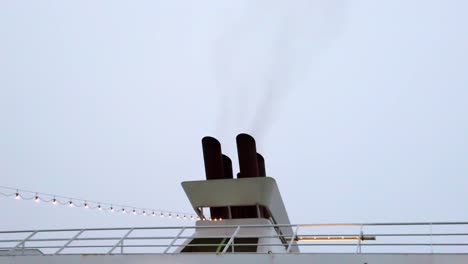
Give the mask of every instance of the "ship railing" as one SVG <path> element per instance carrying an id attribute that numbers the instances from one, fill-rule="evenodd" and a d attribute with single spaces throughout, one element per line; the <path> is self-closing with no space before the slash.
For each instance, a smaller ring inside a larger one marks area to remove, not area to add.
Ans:
<path id="1" fill-rule="evenodd" d="M 223 225 L 220 221 L 216 225 L 114 228 L 54 229 L 36 230 L 0 231 L 0 256 L 11 255 L 52 255 L 75 254 L 160 254 L 177 253 L 187 251 L 223 254 L 241 252 L 248 247 L 271 249 L 267 253 L 342 253 L 360 254 L 365 253 L 418 253 L 433 254 L 456 253 L 468 253 L 468 222 L 458 222 L 378 223 L 318 224 L 283 225 Z M 289 234 L 284 234 L 277 232 L 281 227 L 289 227 L 293 232 Z M 259 238 L 256 243 L 246 242 L 242 238 Z M 199 243 L 189 243 L 196 238 L 203 238 L 205 242 Z M 259 230 L 269 230 L 273 232 L 259 232 Z M 192 246 L 198 250 L 189 250 Z"/>

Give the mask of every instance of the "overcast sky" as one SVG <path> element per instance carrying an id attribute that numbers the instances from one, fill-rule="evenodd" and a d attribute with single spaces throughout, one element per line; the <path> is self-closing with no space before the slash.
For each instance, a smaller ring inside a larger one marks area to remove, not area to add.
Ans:
<path id="1" fill-rule="evenodd" d="M 234 160 L 236 170 L 235 134 L 246 131 L 257 137 L 259 151 L 266 157 L 267 175 L 276 178 L 292 223 L 422 221 L 466 221 L 468 194 L 468 24 L 466 1 L 343 1 L 337 0 L 291 1 L 31 1 L 2 0 L 0 7 L 0 185 L 89 199 L 146 207 L 191 212 L 190 205 L 180 185 L 181 181 L 205 179 L 200 139 L 207 134 L 222 140 L 223 150 Z M 0 197 L 0 229 L 175 225 L 178 221 L 92 212 Z"/>

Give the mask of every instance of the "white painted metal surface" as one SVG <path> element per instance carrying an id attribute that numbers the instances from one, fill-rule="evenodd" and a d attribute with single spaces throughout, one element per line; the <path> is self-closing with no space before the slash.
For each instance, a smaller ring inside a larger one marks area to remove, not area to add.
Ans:
<path id="1" fill-rule="evenodd" d="M 18 256 L 0 257 L 0 264 L 101 264 L 105 263 L 132 264 L 155 264 L 176 263 L 180 264 L 209 263 L 237 264 L 241 263 L 270 264 L 308 264 L 312 263 L 321 264 L 393 264 L 464 264 L 468 263 L 468 255 L 419 254 L 415 255 L 401 254 L 227 254 L 223 255 L 207 254 L 161 254 L 157 255 L 75 255 L 45 256 L 40 257 L 34 256 Z"/>

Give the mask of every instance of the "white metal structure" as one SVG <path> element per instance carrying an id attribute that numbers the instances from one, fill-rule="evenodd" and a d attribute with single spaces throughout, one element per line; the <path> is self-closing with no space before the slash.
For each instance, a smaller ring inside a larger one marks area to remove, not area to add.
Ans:
<path id="1" fill-rule="evenodd" d="M 193 207 L 200 218 L 194 226 L 109 228 L 99 229 L 86 228 L 76 229 L 0 231 L 0 264 L 47 263 L 183 263 L 257 263 L 334 263 L 406 263 L 410 264 L 423 263 L 468 263 L 468 222 L 406 223 L 362 223 L 340 224 L 315 224 L 291 225 L 278 188 L 274 179 L 266 177 L 255 178 L 225 179 L 185 182 L 182 185 Z M 227 219 L 212 219 L 204 213 L 206 208 L 220 208 L 228 212 Z M 250 209 L 249 214 L 257 217 L 241 217 L 231 212 L 243 208 Z"/>

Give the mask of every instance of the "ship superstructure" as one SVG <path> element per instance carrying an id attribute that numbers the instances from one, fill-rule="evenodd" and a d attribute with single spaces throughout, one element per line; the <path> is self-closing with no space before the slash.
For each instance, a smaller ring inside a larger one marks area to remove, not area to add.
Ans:
<path id="1" fill-rule="evenodd" d="M 99 229 L 87 228 L 73 229 L 0 231 L 0 264 L 47 263 L 198 263 L 309 263 L 357 263 L 361 264 L 380 263 L 468 263 L 468 222 L 379 223 L 317 224 L 292 225 L 276 182 L 272 177 L 267 177 L 264 157 L 257 152 L 254 138 L 246 134 L 241 134 L 236 137 L 239 162 L 239 173 L 234 177 L 231 159 L 222 153 L 220 144 L 214 137 L 205 137 L 202 141 L 206 180 L 182 182 L 182 186 L 198 218 L 193 226 L 103 228 Z"/>

